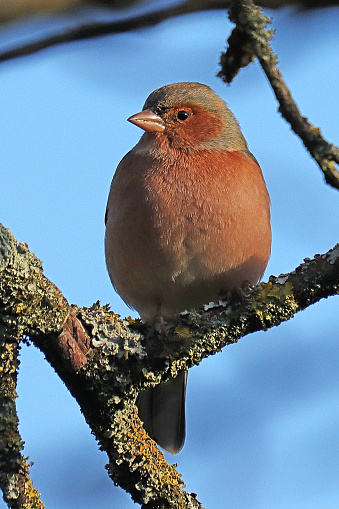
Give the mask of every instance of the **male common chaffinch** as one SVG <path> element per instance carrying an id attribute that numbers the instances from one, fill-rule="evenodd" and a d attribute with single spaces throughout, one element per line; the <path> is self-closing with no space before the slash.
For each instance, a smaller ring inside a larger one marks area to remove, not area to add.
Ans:
<path id="1" fill-rule="evenodd" d="M 156 90 L 148 97 L 142 111 L 127 119 L 145 131 L 139 142 L 120 162 L 113 178 L 107 204 L 105 246 L 107 267 L 113 286 L 127 304 L 138 311 L 143 321 L 152 321 L 156 317 L 172 317 L 187 309 L 198 307 L 211 301 L 216 301 L 246 281 L 254 285 L 260 280 L 268 262 L 271 247 L 270 202 L 262 172 L 254 156 L 250 153 L 237 121 L 223 100 L 206 85 L 192 82 L 169 84 Z M 139 394 L 137 401 L 140 417 L 148 434 L 162 447 L 173 454 L 179 452 L 185 440 L 185 393 L 187 372 L 183 371 L 177 377 Z"/>

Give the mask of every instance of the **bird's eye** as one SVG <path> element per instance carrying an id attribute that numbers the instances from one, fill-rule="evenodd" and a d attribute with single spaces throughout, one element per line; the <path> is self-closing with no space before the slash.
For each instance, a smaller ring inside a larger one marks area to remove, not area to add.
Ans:
<path id="1" fill-rule="evenodd" d="M 186 120 L 190 117 L 190 113 L 185 110 L 181 110 L 177 112 L 177 117 L 180 121 L 184 121 Z"/>

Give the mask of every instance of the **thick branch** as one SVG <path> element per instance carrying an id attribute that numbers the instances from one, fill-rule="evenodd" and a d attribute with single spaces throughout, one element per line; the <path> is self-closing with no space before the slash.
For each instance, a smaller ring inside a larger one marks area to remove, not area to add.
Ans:
<path id="1" fill-rule="evenodd" d="M 14 509 L 19 509 L 24 507 L 28 509 L 43 509 L 44 507 L 40 499 L 39 492 L 35 489 L 29 476 L 29 467 L 26 458 L 22 456 L 23 443 L 20 436 L 18 428 L 18 420 L 15 403 L 16 395 L 17 369 L 19 364 L 18 357 L 18 343 L 0 334 L 0 339 L 0 487 L 3 493 L 4 500 L 9 508 Z"/>
<path id="2" fill-rule="evenodd" d="M 269 42 L 273 35 L 273 30 L 266 30 L 266 25 L 270 23 L 270 19 L 262 15 L 260 8 L 256 6 L 252 0 L 235 0 L 229 12 L 230 20 L 234 22 L 236 26 L 229 40 L 229 46 L 226 52 L 221 56 L 221 64 L 222 68 L 218 75 L 229 84 L 242 66 L 246 66 L 256 55 L 270 83 L 279 104 L 279 111 L 294 131 L 300 138 L 311 155 L 315 160 L 323 172 L 326 183 L 339 190 L 339 171 L 336 166 L 339 162 L 339 148 L 328 142 L 324 139 L 319 128 L 312 125 L 306 117 L 302 116 L 283 78 L 277 65 L 277 58 L 270 46 Z"/>
<path id="3" fill-rule="evenodd" d="M 29 476 L 29 467 L 26 459 L 22 456 L 23 443 L 19 434 L 15 400 L 16 400 L 17 371 L 19 366 L 18 353 L 18 342 L 8 334 L 9 329 L 0 321 L 0 484 L 4 500 L 11 509 L 18 509 L 24 507 L 28 509 L 44 509 L 38 492 L 33 486 Z M 14 246 L 10 237 L 6 236 L 5 239 L 0 238 L 0 271 L 1 269 L 1 260 L 9 255 Z"/>
<path id="4" fill-rule="evenodd" d="M 142 428 L 134 403 L 136 393 L 145 386 L 154 385 L 191 366 L 245 335 L 258 330 L 265 330 L 290 318 L 297 312 L 317 301 L 339 292 L 339 244 L 327 253 L 306 261 L 290 274 L 275 277 L 255 288 L 248 288 L 244 295 L 244 302 L 235 302 L 230 305 L 223 302 L 181 314 L 178 320 L 166 323 L 166 338 L 160 335 L 155 341 L 160 346 L 156 355 L 151 356 L 144 339 L 149 329 L 138 320 L 119 320 L 118 316 L 97 304 L 90 309 L 70 308 L 56 287 L 43 276 L 41 264 L 24 244 L 16 245 L 8 230 L 2 229 L 0 233 L 10 249 L 0 253 L 0 326 L 14 337 L 27 336 L 40 348 L 79 403 L 87 421 L 109 459 L 108 471 L 112 479 L 132 495 L 133 499 L 148 508 L 178 508 L 201 507 L 195 496 L 184 491 L 184 484 L 174 467 L 167 464 L 163 455 Z M 31 316 L 33 302 L 35 314 Z"/>
<path id="5" fill-rule="evenodd" d="M 170 508 L 202 508 L 195 496 L 184 491 L 184 483 L 174 467 L 169 465 L 154 443 L 146 434 L 138 417 L 134 403 L 138 382 L 145 378 L 141 373 L 142 361 L 139 357 L 144 351 L 139 342 L 141 334 L 131 330 L 127 322 L 117 321 L 116 315 L 101 310 L 94 306 L 102 320 L 101 324 L 91 320 L 93 313 L 89 315 L 84 328 L 57 288 L 43 275 L 41 263 L 23 242 L 18 245 L 8 230 L 0 226 L 0 330 L 7 336 L 15 339 L 28 338 L 43 351 L 47 359 L 65 383 L 80 405 L 85 417 L 102 448 L 107 452 L 109 459 L 109 473 L 113 480 L 129 492 L 135 501 L 148 507 Z M 132 365 L 137 365 L 139 370 L 137 383 L 130 373 L 126 383 L 123 378 Z M 110 331 L 114 337 L 111 350 L 108 343 L 99 348 L 101 334 L 110 337 Z M 132 352 L 132 345 L 137 341 L 133 362 L 126 362 L 127 351 Z M 95 350 L 102 352 L 99 370 Z M 125 330 L 127 335 L 120 337 L 120 331 Z"/>

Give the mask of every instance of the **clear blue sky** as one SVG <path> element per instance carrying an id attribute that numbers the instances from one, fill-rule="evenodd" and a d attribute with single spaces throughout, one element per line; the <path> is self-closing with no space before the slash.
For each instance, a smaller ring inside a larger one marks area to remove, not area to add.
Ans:
<path id="1" fill-rule="evenodd" d="M 262 166 L 272 200 L 273 252 L 264 278 L 294 269 L 306 257 L 325 252 L 339 241 L 339 193 L 324 184 L 320 171 L 277 112 L 277 104 L 257 63 L 246 68 L 229 87 L 216 78 L 219 56 L 232 27 L 223 12 L 212 12 L 181 17 L 148 30 L 57 47 L 26 58 L 0 65 L 0 160 L 2 176 L 0 190 L 0 221 L 43 260 L 45 274 L 59 287 L 69 302 L 88 307 L 99 298 L 102 303 L 110 302 L 113 310 L 124 316 L 131 313 L 112 289 L 105 267 L 103 249 L 105 206 L 111 178 L 120 159 L 137 141 L 142 133 L 125 119 L 140 110 L 148 94 L 157 87 L 176 81 L 200 81 L 211 86 L 225 99 L 238 118 L 251 149 Z M 176 462 L 189 491 L 194 491 L 206 509 L 333 509 L 339 507 L 339 327 L 338 298 L 331 298 L 310 308 L 278 328 L 246 338 L 190 370 L 187 399 L 187 441 L 183 451 L 169 462 Z M 128 495 L 112 485 L 105 471 L 105 455 L 99 451 L 75 402 L 35 347 L 22 348 L 18 404 L 21 432 L 26 444 L 25 453 L 35 462 L 31 474 L 48 509 L 136 508 Z M 338 103 L 339 63 L 339 8 L 295 15 L 290 9 L 274 13 L 274 49 L 278 53 L 281 69 L 302 112 L 316 126 L 320 126 L 329 141 L 339 144 Z M 45 29 L 43 21 L 7 28 L 2 39 L 2 48 L 22 36 L 29 38 Z M 58 18 L 47 24 L 51 30 L 73 20 Z M 81 21 L 92 19 L 89 11 Z"/>

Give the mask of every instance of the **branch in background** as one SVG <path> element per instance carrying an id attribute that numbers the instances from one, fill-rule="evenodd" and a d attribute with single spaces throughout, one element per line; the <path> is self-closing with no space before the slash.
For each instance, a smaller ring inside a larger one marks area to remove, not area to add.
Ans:
<path id="1" fill-rule="evenodd" d="M 119 9 L 121 10 L 130 8 L 131 5 L 138 4 L 147 3 L 147 0 L 17 0 L 5 1 L 0 2 L 0 22 L 4 23 L 22 18 L 47 13 L 66 12 L 77 7 L 86 7 L 102 5 L 113 10 Z M 264 7 L 273 8 L 277 8 L 289 5 L 299 8 L 310 9 L 315 8 L 328 7 L 334 5 L 338 5 L 338 0 L 262 0 L 258 3 Z M 220 8 L 226 9 L 230 6 L 231 0 L 219 0 Z M 208 4 L 211 0 L 199 0 L 199 5 Z"/>
<path id="2" fill-rule="evenodd" d="M 34 42 L 23 45 L 6 51 L 0 52 L 0 63 L 20 57 L 30 55 L 40 51 L 57 45 L 114 34 L 123 33 L 140 29 L 152 27 L 168 19 L 182 15 L 205 10 L 220 9 L 220 5 L 224 3 L 223 0 L 208 0 L 208 2 L 201 0 L 186 0 L 183 3 L 163 9 L 153 11 L 149 13 L 119 21 L 92 23 L 71 29 Z"/>
<path id="3" fill-rule="evenodd" d="M 302 116 L 283 78 L 277 65 L 277 58 L 270 46 L 269 42 L 273 35 L 273 30 L 266 30 L 266 25 L 270 23 L 270 19 L 262 15 L 260 8 L 256 6 L 252 0 L 235 0 L 229 12 L 229 17 L 236 25 L 228 41 L 229 45 L 226 52 L 221 57 L 221 70 L 218 75 L 227 83 L 231 82 L 240 69 L 252 61 L 256 55 L 270 83 L 279 104 L 279 111 L 294 131 L 300 138 L 311 155 L 315 160 L 323 172 L 326 183 L 339 190 L 339 171 L 337 167 L 339 163 L 339 149 L 324 139 L 319 128 L 313 126 L 306 117 Z"/>
<path id="4" fill-rule="evenodd" d="M 0 63 L 17 58 L 33 54 L 54 46 L 77 41 L 132 31 L 154 26 L 168 19 L 187 14 L 209 10 L 226 9 L 230 6 L 232 0 L 185 0 L 181 3 L 167 8 L 152 11 L 146 14 L 130 17 L 124 20 L 88 24 L 64 31 L 34 42 L 25 44 L 12 49 L 0 52 Z M 0 5 L 0 21 L 35 13 L 62 10 L 62 5 L 72 7 L 76 5 L 88 5 L 92 3 L 81 0 L 63 0 L 64 4 L 57 2 L 53 3 L 49 0 L 44 6 L 42 0 L 34 8 L 34 4 L 22 2 L 19 6 L 15 3 L 8 3 L 8 7 Z M 338 0 L 263 0 L 259 3 L 265 7 L 276 8 L 286 5 L 293 5 L 300 8 L 310 8 L 321 7 L 339 4 Z M 133 0 L 100 0 L 92 2 L 96 4 L 101 3 L 107 7 L 118 8 L 129 7 Z"/>
<path id="5" fill-rule="evenodd" d="M 181 314 L 178 320 L 166 323 L 166 338 L 159 336 L 156 342 L 162 342 L 163 350 L 157 357 L 149 356 L 144 338 L 150 330 L 138 320 L 119 320 L 117 315 L 96 305 L 89 309 L 69 306 L 58 289 L 43 274 L 41 263 L 22 243 L 18 245 L 9 231 L 2 227 L 0 231 L 0 328 L 6 331 L 7 336 L 16 340 L 26 336 L 40 349 L 78 402 L 85 417 L 102 449 L 106 451 L 109 459 L 108 472 L 113 481 L 132 495 L 133 500 L 147 507 L 202 508 L 195 495 L 184 491 L 184 484 L 174 466 L 168 464 L 154 442 L 147 435 L 141 425 L 134 402 L 137 392 L 144 387 L 158 384 L 183 369 L 188 368 L 227 345 L 254 331 L 265 330 L 291 318 L 295 313 L 326 297 L 339 293 L 339 244 L 324 255 L 318 255 L 312 260 L 307 260 L 294 271 L 278 278 L 271 276 L 268 282 L 244 291 L 244 302 L 219 303 Z M 5 251 L 1 246 L 9 246 Z"/>

